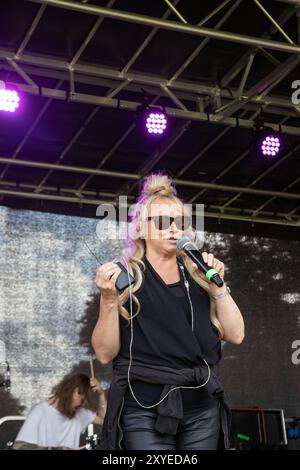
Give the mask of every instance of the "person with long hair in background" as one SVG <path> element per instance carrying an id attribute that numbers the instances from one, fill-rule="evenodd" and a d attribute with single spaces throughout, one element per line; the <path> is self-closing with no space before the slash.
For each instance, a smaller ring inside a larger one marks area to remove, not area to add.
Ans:
<path id="1" fill-rule="evenodd" d="M 53 389 L 53 394 L 50 399 L 41 402 L 33 406 L 28 415 L 15 440 L 13 448 L 19 450 L 50 449 L 78 449 L 79 447 L 81 433 L 92 423 L 102 425 L 104 416 L 106 411 L 106 397 L 97 379 L 91 378 L 84 374 L 67 374 Z M 99 403 L 97 407 L 92 397 L 93 392 L 99 395 Z"/>
<path id="2" fill-rule="evenodd" d="M 113 376 L 108 397 L 108 407 L 103 426 L 101 449 L 152 450 L 166 450 L 189 449 L 193 450 L 229 448 L 230 413 L 218 372 L 218 365 L 221 359 L 221 340 L 240 345 L 244 337 L 244 324 L 241 312 L 230 294 L 230 289 L 224 284 L 221 288 L 210 282 L 187 255 L 177 247 L 177 242 L 184 234 L 194 241 L 195 232 L 191 224 L 191 215 L 179 197 L 172 181 L 166 174 L 152 174 L 146 178 L 132 212 L 127 241 L 122 262 L 136 281 L 120 293 L 115 285 L 120 269 L 116 263 L 108 262 L 97 269 L 96 284 L 100 291 L 100 305 L 99 318 L 93 331 L 92 342 L 97 358 L 103 365 L 113 361 Z M 224 263 L 215 257 L 213 253 L 203 252 L 202 257 L 207 264 L 216 270 L 224 282 L 225 272 Z"/>

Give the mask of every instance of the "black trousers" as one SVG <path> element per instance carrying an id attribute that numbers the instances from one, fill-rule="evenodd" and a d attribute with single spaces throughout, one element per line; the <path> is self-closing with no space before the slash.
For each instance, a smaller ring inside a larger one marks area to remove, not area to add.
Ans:
<path id="1" fill-rule="evenodd" d="M 193 409 L 184 411 L 184 415 L 179 427 L 176 435 L 161 434 L 154 429 L 157 414 L 155 408 L 150 410 L 136 407 L 124 407 L 121 417 L 121 424 L 123 432 L 123 445 L 126 450 L 217 450 L 218 446 L 220 431 L 220 421 L 219 402 L 217 401 L 215 406 L 205 409 Z"/>

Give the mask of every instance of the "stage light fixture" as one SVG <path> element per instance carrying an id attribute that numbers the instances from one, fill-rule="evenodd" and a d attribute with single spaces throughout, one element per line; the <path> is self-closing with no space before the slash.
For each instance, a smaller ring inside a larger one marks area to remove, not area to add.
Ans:
<path id="1" fill-rule="evenodd" d="M 168 119 L 165 111 L 158 107 L 151 106 L 143 104 L 137 110 L 137 117 L 139 124 L 139 126 L 143 132 L 152 137 L 158 138 L 167 132 L 168 128 Z"/>
<path id="2" fill-rule="evenodd" d="M 257 122 L 255 128 L 255 132 L 256 152 L 258 152 L 259 156 L 264 158 L 271 159 L 278 157 L 281 153 L 283 148 L 284 140 L 283 134 L 279 131 L 275 131 L 271 128 L 265 126 L 261 118 Z"/>
<path id="3" fill-rule="evenodd" d="M 15 112 L 19 105 L 20 98 L 18 94 L 15 90 L 6 89 L 5 83 L 2 81 L 0 81 L 0 111 L 11 112 Z"/>
<path id="4" fill-rule="evenodd" d="M 274 134 L 269 133 L 264 137 L 262 139 L 261 146 L 261 150 L 262 154 L 267 156 L 268 157 L 276 157 L 276 156 L 280 151 L 281 140 L 280 138 L 275 136 Z"/>
<path id="5" fill-rule="evenodd" d="M 149 134 L 158 135 L 160 135 L 164 133 L 167 127 L 167 122 L 166 115 L 162 112 L 158 110 L 153 110 L 150 108 L 146 113 L 145 117 L 145 121 L 146 129 Z"/>

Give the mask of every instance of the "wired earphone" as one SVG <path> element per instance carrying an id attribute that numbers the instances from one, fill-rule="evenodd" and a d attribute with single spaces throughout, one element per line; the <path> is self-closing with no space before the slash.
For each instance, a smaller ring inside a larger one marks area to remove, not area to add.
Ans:
<path id="1" fill-rule="evenodd" d="M 131 333 L 130 337 L 129 358 L 129 364 L 128 368 L 127 377 L 128 386 L 133 397 L 137 404 L 143 408 L 148 409 L 153 408 L 157 406 L 173 391 L 177 389 L 196 389 L 204 387 L 210 380 L 211 372 L 210 366 L 204 358 L 203 359 L 208 370 L 208 375 L 206 380 L 203 384 L 196 386 L 177 386 L 168 391 L 163 398 L 162 398 L 156 403 L 152 405 L 144 405 L 138 400 L 133 391 L 130 380 L 130 372 L 132 364 L 132 355 L 133 333 L 133 319 L 137 314 L 133 315 L 132 290 L 132 284 L 129 283 L 130 279 L 128 277 L 129 289 L 129 294 L 130 316 L 130 329 Z M 184 266 L 179 262 L 179 266 L 183 275 L 184 282 L 190 304 L 192 324 L 192 331 L 194 331 L 194 313 L 193 306 L 190 294 L 189 283 L 186 277 L 184 270 Z M 125 257 L 122 257 L 122 262 L 123 260 L 128 274 L 129 276 L 129 268 L 127 260 Z"/>
<path id="2" fill-rule="evenodd" d="M 133 333 L 133 320 L 138 314 L 133 315 L 133 307 L 132 290 L 132 286 L 134 279 L 131 275 L 129 270 L 129 266 L 126 257 L 121 257 L 122 263 L 127 268 L 123 270 L 123 276 L 127 274 L 127 280 L 129 292 L 130 318 L 130 334 L 129 357 L 129 362 L 127 374 L 127 380 L 128 386 L 132 395 L 134 399 L 138 405 L 145 409 L 149 409 L 153 408 L 157 406 L 172 392 L 177 389 L 196 389 L 204 387 L 209 381 L 211 376 L 211 370 L 209 365 L 203 357 L 203 360 L 208 370 L 208 375 L 206 380 L 203 384 L 195 386 L 177 386 L 171 389 L 156 403 L 152 405 L 143 405 L 137 398 L 134 393 L 130 380 L 130 372 L 132 364 L 132 348 L 134 336 Z M 179 266 L 182 273 L 187 294 L 189 300 L 191 315 L 191 323 L 192 331 L 194 331 L 194 311 L 189 288 L 189 283 L 186 277 L 184 267 L 179 261 Z M 102 265 L 100 261 L 90 248 L 82 236 L 82 238 L 89 251 L 95 258 L 100 265 Z M 123 265 L 117 263 L 120 267 Z"/>

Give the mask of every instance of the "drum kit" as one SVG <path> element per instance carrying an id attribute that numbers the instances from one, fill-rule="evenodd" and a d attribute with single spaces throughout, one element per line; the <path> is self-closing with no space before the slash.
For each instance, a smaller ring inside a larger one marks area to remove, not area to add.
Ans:
<path id="1" fill-rule="evenodd" d="M 9 392 L 10 390 L 11 383 L 10 378 L 10 366 L 6 358 L 5 342 L 4 344 L 4 342 L 0 340 L 0 387 L 4 387 L 5 391 Z"/>
<path id="2" fill-rule="evenodd" d="M 76 450 L 97 450 L 100 443 L 100 435 L 98 434 L 90 434 L 92 435 L 88 435 L 85 439 L 86 439 L 86 444 L 80 447 Z"/>
<path id="3" fill-rule="evenodd" d="M 32 443 L 16 441 L 16 443 L 13 439 L 9 439 L 0 450 L 73 450 L 68 448 L 58 447 L 42 447 Z M 84 437 L 85 441 L 85 444 L 74 450 L 96 450 L 99 449 L 100 440 L 101 440 L 100 434 L 94 433 L 93 425 L 89 425 L 88 434 Z M 0 419 L 0 425 L 10 422 L 15 425 L 18 421 L 23 423 L 26 417 L 20 416 L 7 416 Z"/>
<path id="4" fill-rule="evenodd" d="M 10 377 L 10 366 L 6 359 L 5 346 L 4 342 L 0 340 L 0 388 L 4 386 L 4 390 L 9 392 L 11 384 Z M 94 433 L 94 425 L 90 424 L 88 427 L 87 434 L 84 438 L 85 440 L 85 444 L 74 450 L 95 450 L 99 449 L 100 439 L 100 434 Z M 50 450 L 50 447 L 41 447 L 34 444 L 30 444 L 25 442 L 15 443 L 13 439 L 10 439 L 3 446 L 3 441 L 0 445 L 0 450 L 23 450 L 27 449 L 34 450 Z M 0 419 L 0 426 L 5 423 L 12 422 L 15 426 L 18 422 L 26 420 L 24 416 L 6 416 L 1 418 Z M 110 382 L 101 379 L 100 384 L 103 391 L 107 390 L 110 386 Z M 91 377 L 95 378 L 92 357 L 90 356 Z M 60 447 L 53 447 L 52 450 L 73 450 Z"/>

